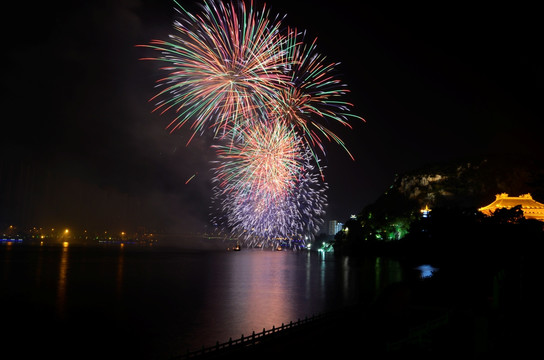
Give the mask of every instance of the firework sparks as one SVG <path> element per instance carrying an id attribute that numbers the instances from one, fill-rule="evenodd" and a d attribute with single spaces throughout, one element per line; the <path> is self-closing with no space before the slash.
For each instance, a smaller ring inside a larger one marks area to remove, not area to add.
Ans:
<path id="1" fill-rule="evenodd" d="M 280 34 L 280 19 L 273 22 L 268 19 L 269 11 L 264 8 L 260 11 L 254 11 L 252 3 L 248 9 L 243 1 L 227 5 L 218 1 L 205 2 L 202 14 L 194 15 L 179 7 L 180 19 L 174 22 L 175 35 L 170 35 L 170 41 L 152 40 L 149 45 L 139 45 L 158 51 L 161 56 L 142 59 L 159 61 L 166 65 L 161 69 L 167 72 L 166 77 L 159 79 L 158 84 L 161 89 L 150 101 L 158 101 L 155 110 L 163 114 L 170 110 L 174 110 L 177 116 L 166 126 L 172 131 L 178 129 L 186 123 L 192 121 L 191 128 L 196 133 L 211 129 L 216 134 L 224 134 L 227 127 L 231 129 L 240 126 L 244 127 L 246 122 L 260 117 L 265 104 L 270 102 L 287 78 L 282 71 L 285 61 L 284 50 L 282 44 L 283 38 Z"/>
<path id="2" fill-rule="evenodd" d="M 263 193 L 268 197 L 274 196 L 280 198 L 286 195 L 302 168 L 301 162 L 303 158 L 300 152 L 301 142 L 292 130 L 278 122 L 269 124 L 261 122 L 246 130 L 245 134 L 239 134 L 239 141 L 229 142 L 224 146 L 216 145 L 218 159 L 222 163 L 214 169 L 217 175 L 216 180 L 225 192 L 242 192 L 246 194 Z"/>
<path id="3" fill-rule="evenodd" d="M 341 99 L 350 91 L 334 74 L 337 63 L 326 63 L 326 57 L 318 53 L 316 49 L 316 39 L 310 44 L 303 42 L 305 35 L 289 28 L 284 45 L 286 60 L 286 72 L 289 76 L 288 86 L 283 86 L 275 98 L 273 102 L 269 103 L 270 117 L 278 121 L 293 125 L 297 128 L 313 152 L 313 156 L 317 161 L 317 156 L 314 150 L 316 148 L 325 153 L 322 137 L 329 141 L 333 141 L 342 146 L 353 160 L 353 157 L 341 139 L 327 127 L 327 123 L 333 122 L 352 128 L 348 119 L 353 118 L 364 121 L 364 119 L 351 113 L 350 109 L 353 105 Z"/>
<path id="4" fill-rule="evenodd" d="M 187 185 L 198 173 L 198 172 L 194 174 L 187 179 L 185 183 Z"/>
<path id="5" fill-rule="evenodd" d="M 255 10 L 252 0 L 248 7 L 244 1 L 225 3 L 218 0 L 204 1 L 199 14 L 191 14 L 176 2 L 180 18 L 174 22 L 175 33 L 169 36 L 169 41 L 153 40 L 147 45 L 139 45 L 157 51 L 160 56 L 143 58 L 160 62 L 166 75 L 157 81 L 158 92 L 150 101 L 156 101 L 155 112 L 162 114 L 174 112 L 175 116 L 166 128 L 172 132 L 189 123 L 193 133 L 187 144 L 198 133 L 211 132 L 215 141 L 216 156 L 213 181 L 214 223 L 251 242 L 313 237 L 323 222 L 327 186 L 317 151 L 325 153 L 324 140 L 336 142 L 353 158 L 345 144 L 328 126 L 335 123 L 349 127 L 351 119 L 365 120 L 349 112 L 353 105 L 342 100 L 349 89 L 334 75 L 337 63 L 330 63 L 316 49 L 316 39 L 308 44 L 301 33 L 289 28 L 282 32 L 282 19 L 276 17 L 271 21 L 269 9 Z M 186 184 L 194 178 L 196 174 L 187 179 Z"/>
<path id="6" fill-rule="evenodd" d="M 296 180 L 291 185 L 286 196 L 279 197 L 274 193 L 263 191 L 255 191 L 248 194 L 244 192 L 226 192 L 217 184 L 214 191 L 214 202 L 218 208 L 215 224 L 227 228 L 229 232 L 251 244 L 265 244 L 270 245 L 283 241 L 296 242 L 302 244 L 306 241 L 306 237 L 313 238 L 323 223 L 323 217 L 325 213 L 327 184 L 322 182 L 312 163 L 312 157 L 309 150 L 302 151 L 301 171 L 299 171 Z"/>

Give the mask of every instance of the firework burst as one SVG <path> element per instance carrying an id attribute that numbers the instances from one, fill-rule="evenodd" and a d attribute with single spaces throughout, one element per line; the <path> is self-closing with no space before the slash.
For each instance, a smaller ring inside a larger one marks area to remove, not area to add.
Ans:
<path id="1" fill-rule="evenodd" d="M 216 180 L 224 192 L 240 192 L 251 198 L 253 194 L 265 194 L 265 198 L 282 198 L 287 195 L 289 190 L 297 179 L 302 167 L 301 141 L 292 130 L 278 122 L 271 123 L 259 122 L 242 133 L 238 133 L 237 141 L 228 141 L 226 145 L 214 145 L 220 163 L 214 170 L 216 174 Z"/>
<path id="2" fill-rule="evenodd" d="M 274 242 L 288 239 L 302 241 L 307 237 L 313 237 L 323 222 L 326 204 L 326 184 L 318 153 L 325 154 L 325 140 L 339 145 L 353 158 L 342 139 L 331 130 L 330 125 L 338 124 L 351 128 L 350 119 L 364 119 L 349 112 L 353 105 L 343 100 L 349 89 L 335 75 L 337 63 L 332 63 L 316 51 L 316 40 L 306 44 L 304 35 L 289 27 L 283 33 L 282 24 L 283 18 L 277 16 L 272 20 L 266 7 L 256 11 L 251 0 L 248 7 L 244 1 L 223 3 L 219 0 L 205 0 L 200 13 L 192 15 L 176 2 L 179 19 L 174 22 L 174 34 L 170 35 L 168 41 L 152 40 L 149 44 L 140 46 L 151 49 L 160 55 L 142 59 L 160 62 L 165 75 L 157 81 L 157 94 L 149 101 L 156 101 L 155 112 L 176 114 L 166 127 L 172 132 L 189 123 L 193 133 L 187 145 L 196 134 L 209 132 L 213 133 L 217 158 L 213 170 L 213 223 L 248 242 Z"/>
<path id="3" fill-rule="evenodd" d="M 196 133 L 211 129 L 214 133 L 223 135 L 226 129 L 236 129 L 252 119 L 262 118 L 261 113 L 287 79 L 282 70 L 285 65 L 283 38 L 280 34 L 281 20 L 269 21 L 269 10 L 255 11 L 252 3 L 247 7 L 243 1 L 227 4 L 213 0 L 203 4 L 201 14 L 193 15 L 178 4 L 180 19 L 174 22 L 175 34 L 170 35 L 170 41 L 152 40 L 149 45 L 139 45 L 160 52 L 160 57 L 142 58 L 146 60 L 154 60 L 165 64 L 162 70 L 167 72 L 166 76 L 158 80 L 159 91 L 150 101 L 158 101 L 155 110 L 163 114 L 171 110 L 175 111 L 176 115 L 166 128 L 174 131 L 190 121 L 192 130 Z"/>
<path id="4" fill-rule="evenodd" d="M 264 190 L 247 192 L 243 191 L 233 191 L 227 192 L 217 183 L 214 190 L 213 201 L 217 207 L 216 216 L 214 220 L 215 224 L 247 242 L 250 245 L 263 244 L 270 245 L 274 243 L 286 241 L 302 244 L 309 238 L 313 238 L 323 223 L 323 217 L 325 213 L 327 184 L 321 181 L 320 177 L 313 164 L 313 159 L 309 150 L 299 149 L 301 169 L 297 173 L 296 178 L 292 181 L 284 196 L 280 196 L 276 193 Z"/>
<path id="5" fill-rule="evenodd" d="M 316 49 L 316 39 L 310 44 L 304 43 L 304 34 L 288 28 L 288 34 L 284 43 L 285 68 L 286 73 L 289 77 L 288 85 L 281 87 L 273 101 L 269 103 L 269 117 L 277 121 L 292 125 L 297 129 L 312 151 L 317 164 L 318 155 L 313 151 L 317 148 L 324 154 L 323 138 L 329 141 L 333 141 L 342 146 L 353 160 L 353 157 L 341 139 L 327 126 L 331 123 L 337 123 L 352 128 L 348 119 L 353 118 L 365 121 L 362 118 L 349 112 L 353 104 L 341 100 L 349 91 L 346 86 L 335 76 L 335 68 L 339 63 L 328 63 L 325 56 L 318 53 Z"/>

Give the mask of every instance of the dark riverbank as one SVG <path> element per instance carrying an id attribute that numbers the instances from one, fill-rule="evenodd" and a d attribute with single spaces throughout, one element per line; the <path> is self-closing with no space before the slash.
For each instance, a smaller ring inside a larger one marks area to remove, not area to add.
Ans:
<path id="1" fill-rule="evenodd" d="M 494 311 L 462 306 L 439 306 L 435 304 L 413 306 L 415 299 L 432 294 L 432 285 L 425 289 L 414 289 L 402 283 L 388 289 L 389 294 L 376 303 L 369 307 L 352 308 L 343 310 L 310 324 L 271 338 L 257 345 L 239 348 L 231 352 L 211 354 L 207 358 L 236 359 L 271 359 L 286 358 L 290 359 L 331 357 L 340 358 L 364 357 L 377 358 L 397 358 L 401 356 L 414 355 L 426 359 L 492 358 L 507 355 L 523 356 L 531 353 L 535 343 L 531 339 L 531 331 L 526 320 L 533 315 L 529 309 L 520 309 L 520 317 L 516 319 Z M 399 301 L 399 295 L 407 301 Z"/>
<path id="2" fill-rule="evenodd" d="M 363 357 L 397 358 L 401 356 L 412 355 L 427 359 L 434 358 L 447 359 L 470 358 L 480 359 L 511 355 L 518 357 L 531 354 L 536 344 L 532 324 L 536 308 L 521 295 L 514 304 L 512 298 L 499 300 L 475 293 L 470 285 L 458 287 L 437 277 L 417 282 L 401 282 L 389 285 L 372 304 L 351 307 L 329 314 L 322 319 L 275 336 L 254 346 L 243 347 L 231 352 L 210 354 L 209 358 L 234 359 L 271 359 L 286 358 L 290 359 L 328 357 L 350 358 L 354 356 Z"/>
<path id="3" fill-rule="evenodd" d="M 414 354 L 421 358 L 473 358 L 477 359 L 503 357 L 507 355 L 519 357 L 532 354 L 537 343 L 535 328 L 539 323 L 535 320 L 539 310 L 540 260 L 538 246 L 544 239 L 538 223 L 533 223 L 528 226 L 512 226 L 508 225 L 481 227 L 477 231 L 460 235 L 460 228 L 451 230 L 449 234 L 438 238 L 422 234 L 392 243 L 376 243 L 362 244 L 357 254 L 338 253 L 339 256 L 348 255 L 354 257 L 379 256 L 396 258 L 406 266 L 427 263 L 438 269 L 433 275 L 427 278 L 411 279 L 390 284 L 372 302 L 338 311 L 323 319 L 271 339 L 256 346 L 247 347 L 232 353 L 226 353 L 220 358 L 254 359 L 300 358 L 364 356 L 392 358 Z"/>

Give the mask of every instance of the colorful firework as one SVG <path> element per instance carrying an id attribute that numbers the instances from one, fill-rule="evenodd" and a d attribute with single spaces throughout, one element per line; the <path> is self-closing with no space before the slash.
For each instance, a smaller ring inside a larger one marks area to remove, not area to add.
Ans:
<path id="1" fill-rule="evenodd" d="M 287 78 L 282 71 L 285 61 L 284 50 L 282 44 L 283 38 L 280 34 L 280 19 L 273 22 L 268 19 L 269 13 L 264 6 L 262 11 L 254 11 L 252 2 L 247 8 L 243 1 L 226 5 L 219 1 L 209 1 L 204 3 L 202 14 L 194 15 L 188 12 L 177 3 L 181 17 L 174 22 L 175 35 L 170 35 L 170 41 L 152 40 L 149 45 L 139 45 L 159 51 L 160 57 L 143 58 L 143 60 L 154 60 L 167 64 L 161 69 L 167 72 L 167 76 L 158 80 L 158 85 L 163 88 L 150 101 L 158 100 L 155 110 L 164 113 L 170 110 L 177 112 L 174 120 L 166 127 L 173 131 L 192 120 L 191 128 L 196 133 L 211 129 L 217 134 L 224 133 L 226 128 L 234 129 L 252 119 L 259 118 L 265 104 L 271 101 Z"/>
<path id="2" fill-rule="evenodd" d="M 247 7 L 244 1 L 224 3 L 219 0 L 205 0 L 201 13 L 194 15 L 188 12 L 176 2 L 180 19 L 174 22 L 175 34 L 169 36 L 169 41 L 153 40 L 147 45 L 139 45 L 159 52 L 160 56 L 143 58 L 163 63 L 166 75 L 157 81 L 158 92 L 150 101 L 156 101 L 155 111 L 162 113 L 175 112 L 174 118 L 166 127 L 172 132 L 189 123 L 193 133 L 187 144 L 198 133 L 211 132 L 218 145 L 214 145 L 217 157 L 213 181 L 215 185 L 212 201 L 218 214 L 214 215 L 213 222 L 249 242 L 276 241 L 283 239 L 304 239 L 308 236 L 313 237 L 323 222 L 327 186 L 316 150 L 325 153 L 324 140 L 336 142 L 354 159 L 342 140 L 329 127 L 330 123 L 350 127 L 351 118 L 364 119 L 350 113 L 351 104 L 342 100 L 349 90 L 335 75 L 336 63 L 328 63 L 325 57 L 317 52 L 315 38 L 310 44 L 305 43 L 304 35 L 290 28 L 282 34 L 280 17 L 269 20 L 270 12 L 263 6 L 262 10 L 254 9 L 252 0 Z M 196 173 L 185 182 L 191 181 Z"/>
<path id="3" fill-rule="evenodd" d="M 327 184 L 322 182 L 318 173 L 314 168 L 311 154 L 308 149 L 303 151 L 301 171 L 299 171 L 296 180 L 291 185 L 286 196 L 280 197 L 265 191 L 248 194 L 244 192 L 226 192 L 217 184 L 215 188 L 213 200 L 217 207 L 214 221 L 217 226 L 225 228 L 230 233 L 245 241 L 250 245 L 264 244 L 269 245 L 279 242 L 289 241 L 303 244 L 308 238 L 312 239 L 323 223 L 323 217 L 325 213 Z"/>
<path id="4" fill-rule="evenodd" d="M 299 33 L 296 29 L 288 29 L 288 34 L 284 43 L 285 67 L 289 80 L 288 85 L 281 87 L 273 101 L 268 104 L 270 110 L 269 117 L 277 121 L 289 124 L 297 128 L 312 151 L 318 165 L 317 156 L 314 150 L 317 146 L 325 154 L 322 137 L 329 141 L 333 141 L 342 146 L 353 160 L 353 157 L 341 139 L 327 127 L 329 123 L 337 123 L 351 128 L 348 118 L 355 118 L 365 121 L 360 117 L 350 113 L 350 109 L 353 105 L 342 100 L 345 94 L 349 92 L 345 84 L 335 77 L 335 67 L 339 64 L 326 62 L 326 57 L 318 53 L 316 49 L 316 39 L 310 44 L 304 43 L 304 34 Z"/>
<path id="5" fill-rule="evenodd" d="M 225 145 L 214 145 L 220 163 L 214 170 L 216 174 L 216 180 L 224 192 L 240 192 L 251 198 L 253 194 L 265 194 L 265 198 L 283 198 L 297 179 L 302 168 L 301 141 L 292 130 L 278 122 L 268 124 L 264 122 L 260 122 L 249 128 L 243 133 L 238 133 L 238 141 L 230 141 Z"/>

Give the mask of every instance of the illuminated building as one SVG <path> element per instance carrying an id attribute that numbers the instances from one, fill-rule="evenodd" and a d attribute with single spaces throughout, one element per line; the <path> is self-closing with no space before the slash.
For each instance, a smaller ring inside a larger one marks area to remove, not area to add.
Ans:
<path id="1" fill-rule="evenodd" d="M 487 215 L 492 215 L 494 211 L 503 208 L 510 209 L 521 204 L 521 209 L 526 219 L 534 219 L 544 221 L 544 204 L 535 201 L 529 193 L 521 195 L 517 197 L 510 197 L 506 192 L 501 194 L 497 194 L 495 201 L 488 205 L 477 209 L 481 212 Z"/>
<path id="2" fill-rule="evenodd" d="M 336 235 L 342 228 L 343 224 L 339 222 L 336 220 L 333 220 L 329 221 L 329 229 L 328 234 L 331 235 Z"/>

